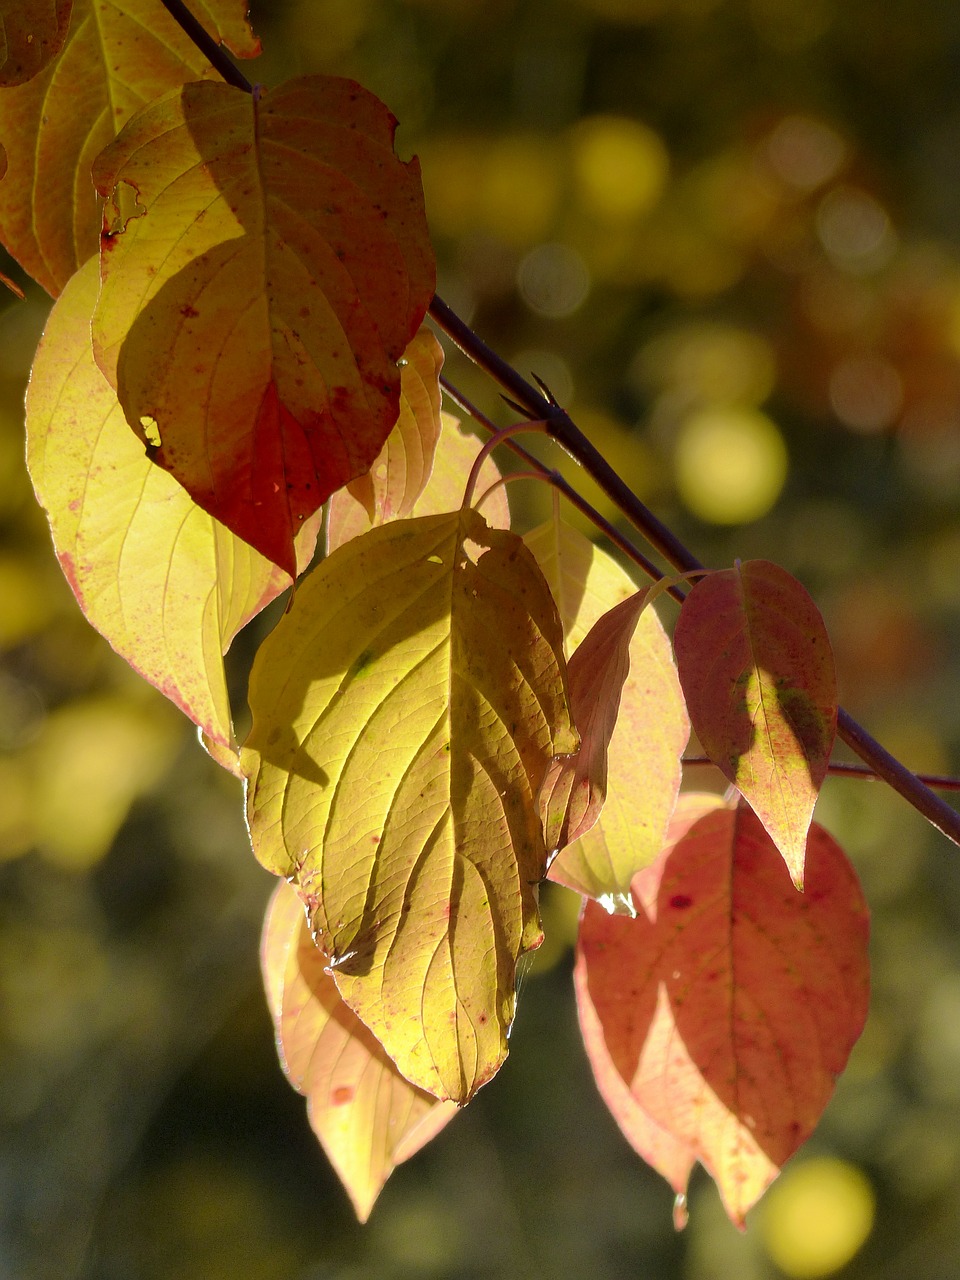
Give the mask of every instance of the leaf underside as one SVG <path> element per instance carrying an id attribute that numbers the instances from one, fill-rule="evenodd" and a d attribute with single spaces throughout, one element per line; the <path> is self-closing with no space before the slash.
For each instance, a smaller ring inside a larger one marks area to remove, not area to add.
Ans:
<path id="1" fill-rule="evenodd" d="M 239 629 L 289 584 L 289 577 L 198 507 L 172 477 L 151 463 L 125 422 L 115 394 L 94 362 L 89 337 L 89 317 L 100 284 L 96 262 L 93 258 L 71 280 L 51 311 L 32 371 L 26 413 L 28 467 L 41 505 L 46 509 L 58 559 L 87 618 L 129 664 L 181 708 L 203 731 L 212 747 L 231 748 L 233 738 L 223 656 Z M 301 537 L 300 565 L 310 561 L 317 532 L 315 520 Z"/>
<path id="2" fill-rule="evenodd" d="M 312 941 L 300 897 L 292 887 L 280 882 L 266 911 L 261 948 L 261 962 L 268 1005 L 274 1022 L 281 1063 L 291 1084 L 306 1097 L 311 1126 L 350 1196 L 359 1220 L 365 1222 L 386 1180 L 398 1164 L 410 1158 L 451 1120 L 458 1110 L 454 1103 L 442 1102 L 405 1080 L 372 1034 L 343 1001 L 326 967 L 326 960 Z"/>
<path id="3" fill-rule="evenodd" d="M 693 587 L 683 605 L 674 638 L 677 663 L 691 721 L 706 753 L 749 802 L 782 854 L 797 887 L 802 887 L 806 836 L 821 783 L 826 775 L 836 730 L 837 704 L 836 679 L 830 643 L 820 613 L 803 586 L 777 565 L 764 561 L 748 561 L 731 570 L 711 574 Z"/>
<path id="4" fill-rule="evenodd" d="M 255 723 L 242 757 L 248 784 L 248 819 L 256 854 L 271 871 L 292 878 L 310 911 L 312 925 L 345 1001 L 375 1034 L 407 1079 L 437 1096 L 465 1103 L 502 1063 L 514 1010 L 516 959 L 541 941 L 535 889 L 545 870 L 545 851 L 535 798 L 551 757 L 577 746 L 566 701 L 559 618 L 546 585 L 521 541 L 468 510 L 389 523 L 345 544 L 307 577 L 285 617 L 260 649 L 251 678 L 250 703 Z"/>
<path id="5" fill-rule="evenodd" d="M 402 163 L 392 150 L 396 121 L 376 98 L 350 80 L 306 75 L 257 98 L 225 84 L 195 83 L 151 102 L 98 158 L 93 177 L 107 201 L 101 267 L 102 287 L 93 323 L 95 353 L 134 430 L 198 504 L 288 572 L 293 572 L 293 541 L 300 526 L 334 491 L 368 470 L 399 417 L 399 360 L 423 319 L 435 283 L 417 162 Z"/>
<path id="6" fill-rule="evenodd" d="M 72 274 L 98 250 L 102 213 L 90 175 L 94 159 L 122 127 L 145 103 L 185 82 L 220 77 L 158 0 L 96 0 L 74 0 L 69 29 L 59 55 L 28 83 L 0 92 L 0 136 L 8 153 L 9 171 L 0 186 L 0 239 L 23 268 L 51 295 L 57 296 Z M 255 57 L 260 47 L 247 22 L 247 0 L 202 0 L 189 6 L 209 33 L 239 57 Z"/>
<path id="7" fill-rule="evenodd" d="M 588 902 L 582 921 L 577 964 L 578 1000 L 589 1011 L 582 1024 L 589 1055 L 600 1060 L 600 1081 L 613 1068 L 639 1110 L 686 1149 L 684 1157 L 668 1146 L 662 1167 L 657 1149 L 636 1148 L 680 1191 L 676 1178 L 694 1158 L 701 1162 L 716 1181 L 729 1216 L 738 1226 L 785 1162 L 812 1132 L 865 1022 L 868 1000 L 868 911 L 855 873 L 839 846 L 815 824 L 808 835 L 806 891 L 798 895 L 766 831 L 746 804 L 729 809 L 717 796 L 683 795 L 662 857 L 634 879 L 637 919 L 611 916 Z"/>

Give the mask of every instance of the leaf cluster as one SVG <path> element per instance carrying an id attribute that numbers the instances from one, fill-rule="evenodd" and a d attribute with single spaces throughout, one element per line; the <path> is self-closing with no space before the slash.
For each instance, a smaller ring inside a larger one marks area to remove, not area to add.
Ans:
<path id="1" fill-rule="evenodd" d="M 575 982 L 583 1038 L 601 1094 L 630 1143 L 675 1189 L 681 1226 L 688 1178 L 698 1160 L 714 1178 L 737 1225 L 817 1123 L 867 1017 L 869 916 L 855 872 L 838 844 L 811 819 L 840 720 L 829 637 L 804 587 L 777 565 L 754 559 L 710 574 L 686 562 L 681 576 L 640 589 L 617 562 L 558 516 L 520 535 L 489 452 L 441 410 L 442 347 L 424 323 L 436 286 L 417 163 L 394 154 L 394 117 L 356 82 L 308 75 L 268 90 L 221 82 L 199 46 L 159 3 L 58 3 L 50 16 L 29 3 L 8 5 L 0 109 L 8 168 L 0 187 L 0 235 L 12 254 L 56 300 L 34 363 L 27 405 L 28 466 L 63 569 L 85 615 L 125 660 L 193 720 L 212 756 L 243 779 L 253 853 L 280 880 L 267 913 L 260 959 L 283 1066 L 362 1219 L 388 1176 L 457 1114 L 505 1062 L 522 958 L 543 941 L 537 890 L 546 877 L 583 897 Z M 250 675 L 251 732 L 237 743 L 222 659 L 240 630 L 293 583 L 287 612 L 260 647 Z M 219 68 L 222 41 L 242 57 L 258 50 L 238 2 L 221 0 L 197 10 Z M 691 725 L 708 759 L 730 784 L 725 797 L 680 790 Z M 552 435 L 573 430 L 558 406 L 518 388 L 523 414 L 542 408 Z M 682 602 L 672 645 L 653 605 L 670 592 Z M 604 473 L 584 447 L 580 464 Z"/>

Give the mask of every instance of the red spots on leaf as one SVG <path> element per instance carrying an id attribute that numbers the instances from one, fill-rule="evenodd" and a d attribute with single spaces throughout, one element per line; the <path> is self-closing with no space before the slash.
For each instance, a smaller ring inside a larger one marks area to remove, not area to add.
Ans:
<path id="1" fill-rule="evenodd" d="M 691 907 L 693 900 L 691 897 L 685 894 L 674 894 L 670 899 L 670 907 L 679 910 L 685 910 Z"/>
<path id="2" fill-rule="evenodd" d="M 350 1086 L 338 1086 L 333 1089 L 331 1093 L 331 1101 L 332 1105 L 337 1107 L 346 1105 L 353 1101 L 355 1094 L 354 1088 Z"/>

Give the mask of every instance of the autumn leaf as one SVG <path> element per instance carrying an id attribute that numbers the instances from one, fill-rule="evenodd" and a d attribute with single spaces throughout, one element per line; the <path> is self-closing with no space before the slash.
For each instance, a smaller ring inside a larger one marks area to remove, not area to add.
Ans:
<path id="1" fill-rule="evenodd" d="M 443 350 L 432 331 L 424 325 L 414 336 L 405 351 L 401 363 L 399 417 L 369 471 L 348 485 L 350 494 L 365 507 L 373 525 L 414 514 L 416 502 L 428 482 L 440 433 L 441 396 L 439 376 L 443 363 Z M 450 502 L 447 510 L 457 504 Z"/>
<path id="2" fill-rule="evenodd" d="M 22 84 L 36 76 L 57 54 L 65 41 L 70 18 L 71 0 L 0 0 L 0 86 L 8 87 Z"/>
<path id="3" fill-rule="evenodd" d="M 242 756 L 248 778 L 248 822 L 256 854 L 267 868 L 296 882 L 340 992 L 412 1084 L 463 1104 L 500 1067 L 514 1010 L 517 958 L 541 941 L 535 891 L 547 861 L 535 799 L 551 756 L 577 746 L 565 695 L 559 618 L 546 585 L 519 537 L 489 528 L 479 514 L 469 510 L 388 523 L 342 545 L 304 580 L 290 609 L 258 652 L 249 686 L 254 725 Z"/>
<path id="4" fill-rule="evenodd" d="M 816 824 L 808 834 L 806 892 L 797 894 L 768 834 L 746 804 L 730 809 L 718 797 L 682 796 L 664 854 L 633 881 L 638 918 L 614 917 L 588 902 L 582 919 L 577 962 L 577 998 L 589 1012 L 583 1023 L 589 1054 L 612 1063 L 636 1103 L 650 1118 L 693 1152 L 717 1183 L 728 1214 L 738 1226 L 784 1163 L 812 1132 L 863 1027 L 868 1005 L 868 913 L 856 874 L 836 842 Z M 662 1171 L 675 1186 L 676 1162 Z"/>
<path id="5" fill-rule="evenodd" d="M 300 526 L 335 490 L 369 469 L 399 415 L 399 360 L 420 324 L 433 292 L 434 276 L 417 162 L 399 162 L 392 149 L 396 121 L 376 98 L 351 81 L 308 75 L 257 97 L 223 84 L 197 83 L 159 99 L 140 112 L 97 160 L 94 177 L 107 201 L 101 287 L 93 322 L 94 350 L 134 429 L 150 448 L 152 457 L 179 480 L 198 504 L 280 566 L 293 572 L 293 539 Z"/>
<path id="6" fill-rule="evenodd" d="M 549 768 L 539 797 L 548 851 L 559 851 L 588 831 L 599 818 L 607 788 L 607 751 L 617 722 L 622 691 L 630 667 L 629 646 L 647 598 L 647 591 L 637 592 L 600 617 L 575 650 L 568 664 L 568 689 L 573 716 L 580 739 L 579 751 L 569 756 L 556 757 Z"/>
<path id="7" fill-rule="evenodd" d="M 618 720 L 607 751 L 607 784 L 603 812 L 594 826 L 553 860 L 548 877 L 586 895 L 601 900 L 612 910 L 631 912 L 630 882 L 636 871 L 652 862 L 662 848 L 679 789 L 682 756 L 690 730 L 670 643 L 654 610 L 645 609 L 629 643 L 630 669 L 622 688 Z M 565 648 L 569 657 L 603 615 L 634 595 L 637 587 L 615 561 L 571 526 L 552 519 L 525 537 L 558 602 L 565 632 Z"/>
<path id="8" fill-rule="evenodd" d="M 311 1125 L 350 1197 L 359 1220 L 365 1222 L 382 1188 L 395 1167 L 412 1156 L 458 1113 L 455 1103 L 442 1102 L 406 1081 L 373 1035 L 344 1003 L 306 924 L 303 903 L 294 889 L 282 882 L 278 884 L 266 912 L 261 947 L 261 966 L 282 1065 L 291 1085 L 306 1097 Z"/>
<path id="9" fill-rule="evenodd" d="M 414 503 L 412 514 L 417 516 L 439 514 L 458 508 L 462 500 L 466 478 L 481 446 L 476 437 L 462 430 L 457 419 L 442 411 L 440 417 L 440 432 L 429 477 L 423 490 Z M 346 488 L 333 494 L 328 504 L 326 527 L 328 552 L 383 522 L 381 509 L 375 522 Z M 483 516 L 491 527 L 506 529 L 510 527 L 510 515 L 504 486 L 499 486 L 483 504 Z M 481 466 L 478 489 L 482 493 L 500 479 L 500 473 L 494 461 L 489 456 Z M 399 445 L 388 454 L 391 460 L 402 457 L 402 449 Z M 381 458 L 389 449 L 392 432 Z"/>
<path id="10" fill-rule="evenodd" d="M 69 30 L 59 56 L 30 82 L 0 93 L 0 135 L 9 154 L 9 173 L 0 186 L 0 239 L 25 270 L 48 292 L 56 297 L 71 276 L 98 248 L 102 216 L 90 173 L 93 160 L 143 104 L 185 82 L 220 77 L 158 0 L 75 0 Z M 247 0 L 201 0 L 190 7 L 208 32 L 241 57 L 255 57 L 260 47 L 247 22 Z M 41 7 L 31 0 L 28 9 Z"/>
<path id="11" fill-rule="evenodd" d="M 26 415 L 28 464 L 39 501 L 47 511 L 57 556 L 87 618 L 129 664 L 181 708 L 215 744 L 229 749 L 234 739 L 222 656 L 241 627 L 290 583 L 286 575 L 197 507 L 172 477 L 151 463 L 124 421 L 116 396 L 94 362 L 89 339 L 89 318 L 100 282 L 95 258 L 72 279 L 52 309 L 31 373 Z M 301 561 L 309 562 L 316 533 L 316 522 L 302 537 Z"/>
<path id="12" fill-rule="evenodd" d="M 733 569 L 708 575 L 693 587 L 683 605 L 673 641 L 691 722 L 707 754 L 752 805 L 783 857 L 798 888 L 803 888 L 805 839 L 819 790 L 827 771 L 836 730 L 837 696 L 832 650 L 822 619 L 807 591 L 783 569 L 767 561 L 747 561 Z"/>

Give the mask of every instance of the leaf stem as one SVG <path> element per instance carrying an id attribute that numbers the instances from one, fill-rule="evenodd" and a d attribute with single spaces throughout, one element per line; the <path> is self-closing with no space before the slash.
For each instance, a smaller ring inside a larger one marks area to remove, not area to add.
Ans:
<path id="1" fill-rule="evenodd" d="M 547 433 L 569 452 L 653 547 L 675 568 L 683 572 L 704 568 L 690 550 L 650 512 L 575 425 L 564 410 L 546 398 L 479 338 L 437 295 L 429 307 L 432 318 L 474 364 L 483 369 L 532 416 L 547 423 Z M 842 707 L 838 713 L 837 732 L 839 737 L 880 777 L 954 843 L 960 846 L 960 814 L 889 753 Z"/>
<path id="2" fill-rule="evenodd" d="M 549 481 L 557 491 L 589 520 L 615 546 L 653 581 L 660 580 L 662 571 L 632 543 L 624 534 L 585 499 L 559 472 L 555 471 L 533 455 L 514 439 L 506 439 L 501 442 L 524 461 L 528 468 L 539 473 L 542 478 Z M 454 403 L 492 435 L 498 431 L 497 426 L 453 384 L 441 374 L 440 382 L 445 392 Z M 686 596 L 681 587 L 674 585 L 667 592 L 680 604 Z"/>
<path id="3" fill-rule="evenodd" d="M 225 82 L 248 93 L 253 93 L 254 87 L 232 61 L 223 48 L 213 39 L 183 2 L 183 0 L 161 0 L 161 2 L 176 22 L 208 60 Z"/>
<path id="4" fill-rule="evenodd" d="M 466 508 L 472 504 L 475 488 L 483 465 L 495 447 L 518 434 L 526 432 L 535 433 L 545 430 L 544 424 L 539 422 L 521 422 L 497 429 L 492 437 L 483 444 L 471 468 L 466 484 L 461 508 Z"/>

